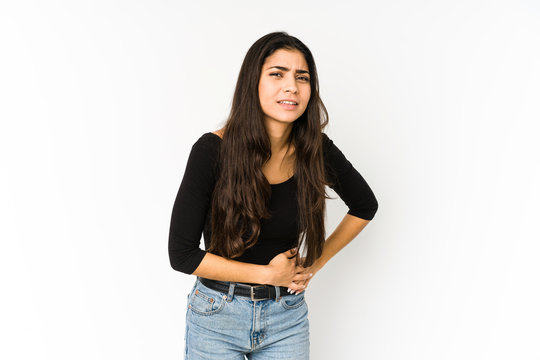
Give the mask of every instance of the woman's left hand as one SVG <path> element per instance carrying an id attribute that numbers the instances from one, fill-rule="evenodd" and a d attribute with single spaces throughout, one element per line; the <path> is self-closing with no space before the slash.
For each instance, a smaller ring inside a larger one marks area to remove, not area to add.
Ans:
<path id="1" fill-rule="evenodd" d="M 297 265 L 297 273 L 304 274 L 308 273 L 312 275 L 308 278 L 304 280 L 301 280 L 293 281 L 297 284 L 301 285 L 305 285 L 305 288 L 294 293 L 296 295 L 307 289 L 308 284 L 315 275 L 316 273 L 319 269 L 317 265 L 315 263 L 310 266 L 305 268 L 301 265 L 305 262 L 305 257 L 301 257 L 301 264 Z"/>

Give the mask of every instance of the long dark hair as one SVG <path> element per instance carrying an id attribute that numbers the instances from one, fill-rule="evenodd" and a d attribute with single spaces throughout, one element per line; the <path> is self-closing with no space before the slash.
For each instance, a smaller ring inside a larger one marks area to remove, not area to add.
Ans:
<path id="1" fill-rule="evenodd" d="M 211 223 L 212 235 L 208 251 L 229 258 L 236 258 L 255 244 L 260 233 L 260 218 L 270 218 L 268 207 L 271 194 L 271 188 L 262 171 L 262 165 L 271 158 L 271 144 L 264 125 L 264 114 L 260 105 L 258 87 L 262 67 L 266 58 L 279 49 L 297 50 L 302 53 L 309 66 L 311 94 L 306 110 L 293 124 L 288 143 L 295 145 L 295 176 L 297 183 L 297 191 L 299 218 L 298 241 L 296 245 L 306 251 L 303 266 L 309 266 L 321 255 L 325 239 L 325 223 L 326 210 L 325 199 L 329 198 L 325 190 L 326 185 L 322 149 L 322 131 L 328 122 L 328 113 L 319 95 L 318 77 L 314 60 L 310 51 L 301 41 L 285 32 L 272 32 L 257 40 L 248 50 L 240 70 L 233 98 L 231 111 L 225 125 L 219 157 L 220 173 L 213 192 Z M 295 259 L 300 262 L 300 250 Z M 247 232 L 249 235 L 245 241 L 242 237 Z"/>

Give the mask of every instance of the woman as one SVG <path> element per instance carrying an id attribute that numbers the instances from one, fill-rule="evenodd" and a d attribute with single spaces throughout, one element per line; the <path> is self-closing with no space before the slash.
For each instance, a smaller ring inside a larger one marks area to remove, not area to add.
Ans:
<path id="1" fill-rule="evenodd" d="M 283 32 L 274 32 L 261 37 L 248 50 L 239 74 L 230 114 L 222 129 L 203 134 L 193 145 L 173 209 L 169 237 L 169 253 L 171 265 L 177 271 L 198 276 L 187 298 L 185 345 L 185 359 L 192 359 L 261 359 L 309 359 L 309 333 L 308 310 L 304 295 L 309 282 L 325 263 L 352 240 L 375 215 L 378 205 L 376 198 L 364 179 L 322 130 L 328 123 L 328 114 L 319 96 L 317 71 L 311 52 L 300 40 Z M 332 235 L 325 239 L 325 184 L 333 188 L 350 209 Z M 206 251 L 198 248 L 203 232 Z"/>

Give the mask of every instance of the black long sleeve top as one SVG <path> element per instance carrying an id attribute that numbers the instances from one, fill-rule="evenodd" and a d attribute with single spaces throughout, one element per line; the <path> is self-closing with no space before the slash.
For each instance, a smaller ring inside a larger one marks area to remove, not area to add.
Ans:
<path id="1" fill-rule="evenodd" d="M 210 217 L 211 199 L 217 176 L 217 158 L 222 139 L 212 132 L 206 132 L 192 146 L 183 177 L 173 206 L 170 226 L 168 247 L 170 262 L 173 269 L 191 275 L 201 262 L 206 252 L 200 248 L 201 232 L 204 237 L 205 249 L 209 248 L 211 236 Z M 265 265 L 278 254 L 295 246 L 298 239 L 298 208 L 296 198 L 296 181 L 294 176 L 284 182 L 277 184 L 271 184 L 272 193 L 270 203 L 271 219 L 261 219 L 261 231 L 256 244 L 234 260 Z M 378 203 L 370 187 L 361 175 L 327 135 L 323 133 L 323 154 L 326 178 L 335 185 L 330 186 L 335 191 L 348 207 L 348 214 L 367 220 L 372 220 L 378 208 Z"/>

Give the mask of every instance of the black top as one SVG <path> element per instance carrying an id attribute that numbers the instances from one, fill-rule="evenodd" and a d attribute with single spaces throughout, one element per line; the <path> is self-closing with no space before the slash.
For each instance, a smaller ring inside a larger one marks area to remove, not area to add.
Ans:
<path id="1" fill-rule="evenodd" d="M 200 248 L 201 232 L 204 236 L 205 249 L 209 247 L 211 238 L 210 217 L 211 198 L 217 177 L 217 158 L 222 140 L 219 136 L 211 132 L 206 132 L 192 146 L 182 181 L 173 207 L 170 227 L 168 248 L 170 261 L 172 268 L 183 273 L 192 274 L 201 262 L 206 252 Z M 298 238 L 298 209 L 296 195 L 296 180 L 294 176 L 284 182 L 277 184 L 271 184 L 272 193 L 270 203 L 271 219 L 261 219 L 261 229 L 259 238 L 254 246 L 246 250 L 244 254 L 234 260 L 251 263 L 266 265 L 278 254 L 296 246 Z M 378 208 L 378 203 L 368 184 L 327 135 L 323 133 L 323 153 L 326 179 L 335 184 L 331 188 L 336 192 L 349 208 L 348 214 L 371 221 Z"/>

